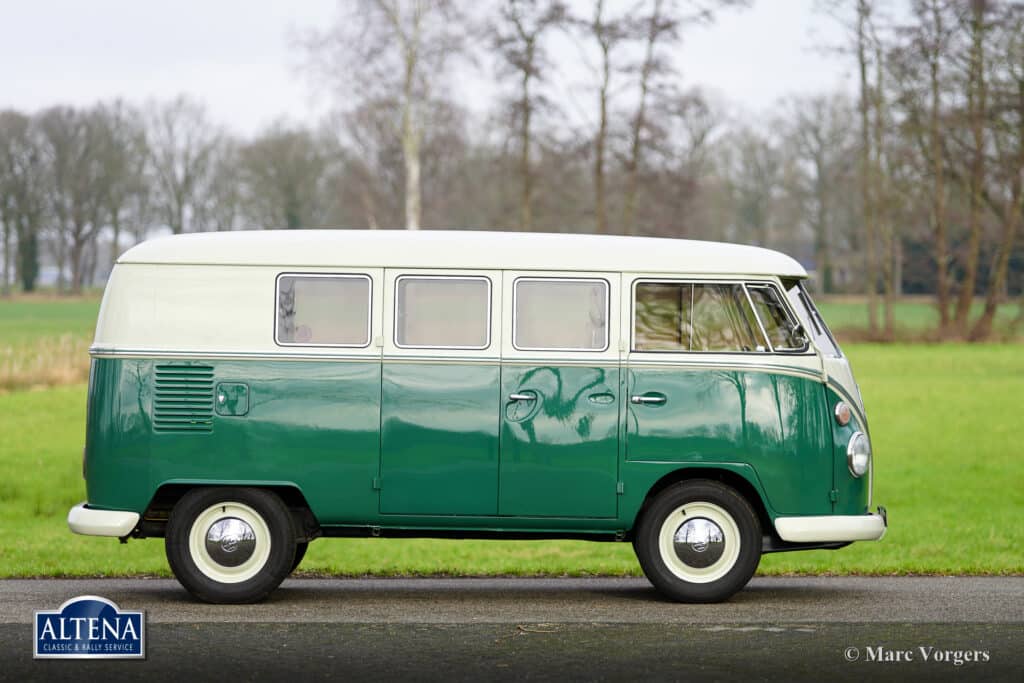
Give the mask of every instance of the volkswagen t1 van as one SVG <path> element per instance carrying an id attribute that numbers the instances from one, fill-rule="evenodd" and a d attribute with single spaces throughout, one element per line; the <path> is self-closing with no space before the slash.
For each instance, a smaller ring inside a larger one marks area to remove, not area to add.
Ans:
<path id="1" fill-rule="evenodd" d="M 566 538 L 632 542 L 645 575 L 666 597 L 685 602 L 722 601 L 747 584 L 763 553 L 843 546 L 885 535 L 885 510 L 872 513 L 872 452 L 863 402 L 847 361 L 806 292 L 804 268 L 784 254 L 748 246 L 654 238 L 450 231 L 260 231 L 182 235 L 145 242 L 120 257 L 106 287 L 91 353 L 84 473 L 88 501 L 71 508 L 67 522 L 74 533 L 127 538 L 163 537 L 170 567 L 183 586 L 201 601 L 236 603 L 264 599 L 300 563 L 310 541 L 324 537 Z"/>

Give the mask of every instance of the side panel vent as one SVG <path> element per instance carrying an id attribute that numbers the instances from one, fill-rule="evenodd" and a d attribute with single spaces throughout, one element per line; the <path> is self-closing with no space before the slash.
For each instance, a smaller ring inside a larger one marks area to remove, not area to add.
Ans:
<path id="1" fill-rule="evenodd" d="M 201 365 L 180 365 L 164 364 L 155 366 L 155 386 L 153 410 L 153 418 L 154 430 L 158 432 L 195 432 L 208 433 L 212 431 L 213 400 L 213 367 Z"/>

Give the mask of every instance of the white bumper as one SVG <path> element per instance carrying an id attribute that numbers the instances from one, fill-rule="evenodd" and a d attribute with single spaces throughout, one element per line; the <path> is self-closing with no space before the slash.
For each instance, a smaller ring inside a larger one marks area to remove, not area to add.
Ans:
<path id="1" fill-rule="evenodd" d="M 887 521 L 884 514 L 865 514 L 864 515 L 840 516 L 780 517 L 775 520 L 775 527 L 780 539 L 789 542 L 838 542 L 879 540 L 885 535 L 887 528 Z"/>
<path id="2" fill-rule="evenodd" d="M 91 509 L 87 507 L 85 503 L 80 503 L 69 510 L 67 522 L 71 531 L 77 534 L 100 536 L 125 537 L 136 527 L 140 517 L 139 513 L 124 511 L 115 511 Z"/>

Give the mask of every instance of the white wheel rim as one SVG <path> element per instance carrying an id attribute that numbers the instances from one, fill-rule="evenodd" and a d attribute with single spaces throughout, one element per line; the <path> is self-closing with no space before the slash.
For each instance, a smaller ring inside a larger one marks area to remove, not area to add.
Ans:
<path id="1" fill-rule="evenodd" d="M 196 517 L 189 531 L 189 549 L 190 555 L 198 570 L 213 581 L 230 584 L 243 582 L 257 575 L 267 563 L 271 549 L 271 538 L 269 528 L 262 516 L 249 506 L 236 502 L 223 502 L 209 507 Z M 206 543 L 208 530 L 219 521 L 233 518 L 242 521 L 250 527 L 255 536 L 255 547 L 251 556 L 244 562 L 236 566 L 226 566 L 217 562 L 208 551 Z"/>
<path id="2" fill-rule="evenodd" d="M 731 515 L 719 506 L 705 502 L 694 502 L 682 505 L 667 515 L 659 531 L 658 542 L 660 555 L 664 564 L 677 578 L 690 583 L 709 583 L 724 577 L 734 566 L 739 556 L 741 543 L 739 529 Z M 688 565 L 682 561 L 676 552 L 674 544 L 676 531 L 689 520 L 703 519 L 712 522 L 721 529 L 724 540 L 724 550 L 720 558 L 709 566 L 701 568 Z"/>

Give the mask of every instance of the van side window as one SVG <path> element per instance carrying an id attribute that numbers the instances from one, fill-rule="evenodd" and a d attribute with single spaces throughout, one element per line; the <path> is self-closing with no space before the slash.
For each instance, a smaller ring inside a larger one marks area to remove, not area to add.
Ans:
<path id="1" fill-rule="evenodd" d="M 801 335 L 797 334 L 797 324 L 783 304 L 777 290 L 769 285 L 748 284 L 747 289 L 755 309 L 774 350 L 781 351 L 795 351 L 804 350 L 807 346 L 807 342 Z"/>
<path id="2" fill-rule="evenodd" d="M 713 352 L 764 351 L 768 348 L 752 309 L 741 284 L 727 283 L 662 283 L 653 282 L 636 284 L 634 308 L 635 313 L 633 350 L 638 351 Z"/>
<path id="3" fill-rule="evenodd" d="M 602 351 L 608 348 L 608 284 L 605 280 L 575 279 L 517 278 L 514 285 L 513 347 L 520 350 Z"/>
<path id="4" fill-rule="evenodd" d="M 370 340 L 371 281 L 367 275 L 280 274 L 277 280 L 275 342 L 282 345 L 366 347 Z"/>
<path id="5" fill-rule="evenodd" d="M 420 348 L 484 349 L 490 344 L 490 281 L 484 277 L 401 276 L 396 281 L 395 324 L 395 344 L 400 347 Z"/>

